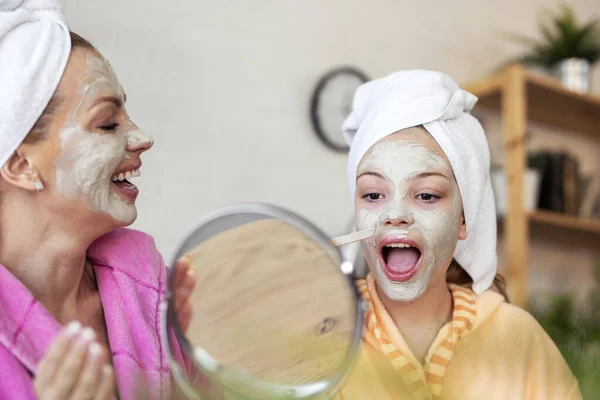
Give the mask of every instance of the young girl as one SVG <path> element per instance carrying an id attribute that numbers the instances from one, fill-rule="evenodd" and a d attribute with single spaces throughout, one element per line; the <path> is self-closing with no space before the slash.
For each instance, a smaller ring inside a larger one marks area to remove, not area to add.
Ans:
<path id="1" fill-rule="evenodd" d="M 429 71 L 401 71 L 361 86 L 355 95 L 353 111 L 342 127 L 351 145 L 348 174 L 355 207 L 355 221 L 358 229 L 375 228 L 375 235 L 362 244 L 371 274 L 357 284 L 370 307 L 365 324 L 364 344 L 355 366 L 338 395 L 339 399 L 458 399 L 462 400 L 581 399 L 578 384 L 557 348 L 533 317 L 523 310 L 507 302 L 502 278 L 496 275 L 496 225 L 493 195 L 489 177 L 489 150 L 483 129 L 470 112 L 478 99 L 461 89 L 446 75 Z"/>

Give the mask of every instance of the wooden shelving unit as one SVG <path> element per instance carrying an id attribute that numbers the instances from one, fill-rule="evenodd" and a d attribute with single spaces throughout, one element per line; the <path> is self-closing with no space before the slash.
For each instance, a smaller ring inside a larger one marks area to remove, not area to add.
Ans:
<path id="1" fill-rule="evenodd" d="M 600 220 L 590 220 L 568 215 L 540 210 L 533 213 L 529 214 L 529 220 L 532 222 L 553 225 L 558 227 L 600 235 Z"/>
<path id="2" fill-rule="evenodd" d="M 572 216 L 543 211 L 527 213 L 523 204 L 523 182 L 527 156 L 526 137 L 528 120 L 555 126 L 559 128 L 580 133 L 600 140 L 600 97 L 588 94 L 579 94 L 562 87 L 560 83 L 550 78 L 532 73 L 519 65 L 514 65 L 495 75 L 463 86 L 467 90 L 480 98 L 476 107 L 499 111 L 503 121 L 503 140 L 508 188 L 508 210 L 504 222 L 506 278 L 509 283 L 509 293 L 513 303 L 523 307 L 527 304 L 528 285 L 527 280 L 529 229 L 529 222 L 547 224 L 578 231 L 600 235 L 600 221 L 587 220 Z"/>

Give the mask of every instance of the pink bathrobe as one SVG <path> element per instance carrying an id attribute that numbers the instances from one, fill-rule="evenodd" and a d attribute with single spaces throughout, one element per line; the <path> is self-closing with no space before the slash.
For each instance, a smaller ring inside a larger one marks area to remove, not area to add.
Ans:
<path id="1" fill-rule="evenodd" d="M 88 256 L 93 262 L 105 315 L 118 390 L 121 399 L 171 399 L 174 384 L 171 379 L 165 345 L 161 332 L 161 304 L 164 300 L 167 281 L 167 269 L 151 237 L 138 231 L 127 229 L 117 229 L 94 242 L 88 251 Z M 38 363 L 46 353 L 61 328 L 60 324 L 4 266 L 0 265 L 0 399 L 22 400 L 36 398 L 33 388 L 33 378 Z M 175 358 L 185 360 L 177 343 Z M 187 373 L 192 369 L 186 359 Z M 145 386 L 144 395 L 138 390 Z"/>

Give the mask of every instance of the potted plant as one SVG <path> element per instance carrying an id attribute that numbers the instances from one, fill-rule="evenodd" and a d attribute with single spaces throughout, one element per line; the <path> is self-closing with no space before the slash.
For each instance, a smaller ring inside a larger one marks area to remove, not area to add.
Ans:
<path id="1" fill-rule="evenodd" d="M 600 19 L 595 19 L 583 24 L 579 23 L 572 8 L 568 5 L 564 5 L 555 13 L 546 12 L 539 20 L 538 24 L 542 39 L 539 40 L 516 34 L 507 34 L 509 38 L 527 46 L 530 50 L 517 60 L 528 66 L 540 67 L 556 76 L 567 88 L 580 92 L 588 92 L 590 88 L 590 67 L 600 59 Z"/>

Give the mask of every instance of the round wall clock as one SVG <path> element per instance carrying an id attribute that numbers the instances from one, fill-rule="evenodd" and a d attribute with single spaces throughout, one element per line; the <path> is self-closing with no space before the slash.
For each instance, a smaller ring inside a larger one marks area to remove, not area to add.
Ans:
<path id="1" fill-rule="evenodd" d="M 354 94 L 358 86 L 368 81 L 368 77 L 361 71 L 352 67 L 340 67 L 327 72 L 318 82 L 313 92 L 310 107 L 310 115 L 313 128 L 320 140 L 328 147 L 336 151 L 343 152 L 347 152 L 349 148 L 343 137 L 341 128 L 344 120 L 350 113 L 352 109 L 352 103 Z"/>

